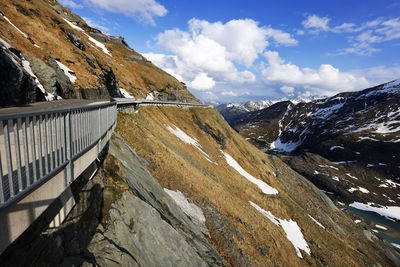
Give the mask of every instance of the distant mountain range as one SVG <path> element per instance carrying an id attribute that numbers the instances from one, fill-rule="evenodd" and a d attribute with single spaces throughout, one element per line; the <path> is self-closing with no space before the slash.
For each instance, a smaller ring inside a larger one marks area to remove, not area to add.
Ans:
<path id="1" fill-rule="evenodd" d="M 334 96 L 308 101 L 295 101 L 284 99 L 280 101 L 263 101 L 264 107 L 258 102 L 241 104 L 229 104 L 217 108 L 235 130 L 260 149 L 266 152 L 277 154 L 294 169 L 306 177 L 321 189 L 325 191 L 334 199 L 342 203 L 361 202 L 372 202 L 387 206 L 400 205 L 400 79 L 358 92 L 351 92 L 341 93 Z"/>
<path id="2" fill-rule="evenodd" d="M 319 99 L 324 97 L 313 96 L 308 98 L 298 96 L 294 98 L 290 99 L 285 97 L 275 100 L 271 100 L 267 99 L 259 101 L 250 101 L 243 103 L 235 103 L 221 104 L 215 107 L 224 117 L 228 122 L 233 121 L 237 118 L 246 113 L 261 110 L 271 106 L 276 103 L 287 101 L 289 101 L 294 104 L 297 104 L 303 102 L 307 103 L 313 100 Z"/>

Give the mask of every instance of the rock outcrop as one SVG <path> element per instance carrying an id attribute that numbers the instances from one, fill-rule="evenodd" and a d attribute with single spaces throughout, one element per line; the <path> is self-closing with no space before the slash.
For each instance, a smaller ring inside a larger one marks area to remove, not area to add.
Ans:
<path id="1" fill-rule="evenodd" d="M 4 106 L 18 104 L 23 104 L 33 102 L 42 99 L 38 91 L 34 79 L 26 71 L 20 64 L 20 59 L 8 50 L 0 45 L 0 106 Z"/>

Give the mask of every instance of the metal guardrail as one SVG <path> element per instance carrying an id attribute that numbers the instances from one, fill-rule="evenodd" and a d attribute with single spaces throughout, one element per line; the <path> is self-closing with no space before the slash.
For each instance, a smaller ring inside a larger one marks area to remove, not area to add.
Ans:
<path id="1" fill-rule="evenodd" d="M 198 103 L 182 102 L 168 101 L 164 101 L 150 100 L 142 99 L 122 98 L 113 98 L 113 100 L 117 102 L 118 109 L 128 106 L 135 106 L 137 107 L 142 105 L 143 106 L 157 105 L 170 106 L 180 106 L 199 107 L 213 107 L 213 105 Z"/>
<path id="2" fill-rule="evenodd" d="M 116 126 L 117 106 L 115 101 L 106 103 L 70 108 L 65 108 L 42 111 L 8 114 L 0 114 L 0 210 L 22 197 L 64 169 L 66 171 L 65 180 L 66 186 L 73 181 L 73 161 L 90 149 L 97 145 L 100 151 L 100 141 L 108 131 Z"/>
<path id="3" fill-rule="evenodd" d="M 122 109 L 132 106 L 136 109 L 140 106 L 157 105 L 201 107 L 212 107 L 214 106 L 198 103 L 160 101 L 137 99 L 115 98 L 111 102 L 68 108 L 62 108 L 49 110 L 6 114 L 0 114 L 0 210 L 21 198 L 52 177 L 62 170 L 66 170 L 65 184 L 67 185 L 73 181 L 73 175 L 72 162 L 97 144 L 100 149 L 100 141 L 108 131 L 116 125 L 117 108 Z"/>

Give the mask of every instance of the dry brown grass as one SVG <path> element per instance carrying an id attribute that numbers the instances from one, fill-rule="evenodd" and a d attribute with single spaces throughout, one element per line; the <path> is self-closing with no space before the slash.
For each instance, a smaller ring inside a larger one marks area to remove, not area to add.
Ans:
<path id="1" fill-rule="evenodd" d="M 28 40 L 6 21 L 0 17 L 0 36 L 18 49 L 46 62 L 50 56 L 54 56 L 76 73 L 77 79 L 73 86 L 79 88 L 95 88 L 99 85 L 98 76 L 103 73 L 98 65 L 106 66 L 108 63 L 112 68 L 119 82 L 121 87 L 132 93 L 135 97 L 141 98 L 142 96 L 139 91 L 146 94 L 152 91 L 151 85 L 161 89 L 171 86 L 183 91 L 188 97 L 193 98 L 192 94 L 186 90 L 178 80 L 159 69 L 150 62 L 140 61 L 132 61 L 124 59 L 124 55 L 134 54 L 138 55 L 137 53 L 120 47 L 110 43 L 105 43 L 105 45 L 112 55 L 112 57 L 107 56 L 100 48 L 94 48 L 88 40 L 87 36 L 80 32 L 71 28 L 62 18 L 50 5 L 49 1 L 38 0 L 26 1 L 9 0 L 0 2 L 0 11 L 4 13 L 19 29 L 32 38 L 40 48 L 36 48 Z M 81 51 L 65 38 L 61 28 L 68 30 L 81 37 L 86 49 L 85 51 Z M 94 62 L 96 67 L 92 68 L 84 58 L 88 58 Z M 20 12 L 21 8 L 26 10 L 29 14 L 26 15 Z M 67 8 L 66 13 L 71 14 Z M 60 23 L 58 26 L 55 21 Z M 70 63 L 66 60 L 74 62 Z"/>
<path id="2" fill-rule="evenodd" d="M 288 180 L 291 175 L 297 175 L 282 163 L 277 163 L 279 172 L 286 172 L 275 178 L 271 172 L 277 172 L 269 163 L 268 157 L 246 141 L 229 127 L 219 114 L 214 109 L 194 108 L 187 110 L 174 107 L 142 107 L 136 115 L 119 114 L 117 130 L 138 153 L 157 166 L 149 170 L 163 187 L 184 192 L 196 203 L 206 200 L 214 204 L 245 237 L 243 241 L 236 240 L 240 248 L 248 254 L 254 263 L 261 263 L 272 265 L 277 262 L 284 266 L 316 265 L 321 260 L 304 254 L 304 261 L 298 258 L 292 245 L 287 239 L 283 230 L 272 223 L 248 204 L 252 201 L 279 218 L 295 220 L 301 228 L 314 256 L 321 257 L 332 266 L 338 266 L 343 263 L 354 266 L 363 265 L 358 256 L 376 258 L 376 252 L 363 244 L 360 248 L 353 239 L 338 233 L 333 227 L 331 222 L 316 217 L 315 212 L 324 212 L 339 223 L 346 233 L 351 233 L 352 222 L 323 204 L 319 198 L 313 193 L 311 184 L 305 181 L 292 180 L 291 184 L 299 194 L 304 195 L 304 203 L 293 198 L 292 193 L 280 180 L 283 174 Z M 211 136 L 204 133 L 194 122 L 195 117 L 200 118 L 203 123 L 221 131 L 227 140 L 227 146 L 224 151 L 231 155 L 245 170 L 278 190 L 279 195 L 264 195 L 257 186 L 248 181 L 227 164 L 220 151 L 220 147 Z M 194 146 L 186 144 L 168 131 L 165 126 L 176 125 L 189 136 L 196 138 L 203 149 L 217 165 L 208 162 Z M 262 244 L 270 248 L 268 256 L 263 256 L 257 249 L 257 244 Z M 318 220 L 328 228 L 324 230 L 310 220 L 308 213 Z M 221 252 L 221 241 L 214 236 L 210 241 Z M 252 231 L 248 229 L 236 219 L 240 219 L 252 227 Z M 225 255 L 225 259 L 228 263 L 230 255 Z"/>

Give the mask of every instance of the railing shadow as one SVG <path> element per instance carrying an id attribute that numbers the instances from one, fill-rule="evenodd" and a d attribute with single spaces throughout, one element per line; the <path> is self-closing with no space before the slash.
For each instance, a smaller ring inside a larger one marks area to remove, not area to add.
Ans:
<path id="1" fill-rule="evenodd" d="M 95 258 L 87 249 L 88 246 L 94 235 L 102 217 L 103 201 L 103 185 L 93 180 L 89 181 L 94 168 L 103 163 L 93 163 L 82 175 L 71 184 L 70 188 L 76 204 L 61 226 L 53 228 L 48 227 L 53 219 L 63 207 L 60 197 L 49 206 L 43 214 L 38 217 L 25 232 L 6 249 L 0 256 L 0 266 L 57 266 L 63 264 L 79 266 L 85 261 L 95 264 Z M 34 206 L 48 204 L 48 203 L 35 202 L 27 205 L 31 207 Z M 25 209 L 30 207 L 22 205 L 16 209 Z"/>

